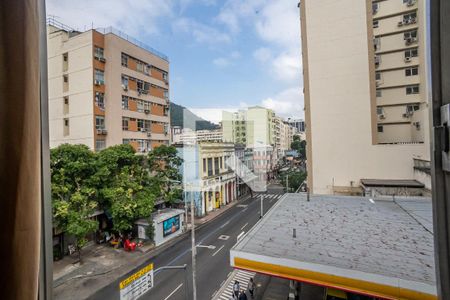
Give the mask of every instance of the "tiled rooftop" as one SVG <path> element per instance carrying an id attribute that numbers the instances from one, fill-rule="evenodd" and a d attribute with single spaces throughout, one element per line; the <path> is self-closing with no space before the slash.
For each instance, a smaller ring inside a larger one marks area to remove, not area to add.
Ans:
<path id="1" fill-rule="evenodd" d="M 371 201 L 365 197 L 324 196 L 317 195 L 311 196 L 311 201 L 307 203 L 305 194 L 288 194 L 274 206 L 264 218 L 239 242 L 233 247 L 232 251 L 252 253 L 267 257 L 279 258 L 357 271 L 405 280 L 435 285 L 434 255 L 432 227 L 432 213 L 431 200 L 427 198 L 402 198 L 378 200 Z M 296 231 L 296 238 L 292 237 L 294 227 Z"/>

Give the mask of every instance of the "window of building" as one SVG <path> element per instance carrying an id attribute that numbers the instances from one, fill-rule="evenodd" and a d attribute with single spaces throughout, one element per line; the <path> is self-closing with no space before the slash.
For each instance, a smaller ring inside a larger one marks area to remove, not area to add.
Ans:
<path id="1" fill-rule="evenodd" d="M 129 81 L 128 76 L 122 75 L 121 79 L 122 83 L 122 87 L 124 90 L 128 90 L 128 83 Z"/>
<path id="2" fill-rule="evenodd" d="M 377 107 L 377 115 L 382 115 L 383 113 L 383 108 L 381 107 Z"/>
<path id="3" fill-rule="evenodd" d="M 382 97 L 382 90 L 380 89 L 376 89 L 376 97 Z"/>
<path id="4" fill-rule="evenodd" d="M 419 92 L 419 85 L 413 85 L 411 86 L 407 86 L 406 89 L 406 93 L 407 95 L 414 94 L 418 94 Z"/>
<path id="5" fill-rule="evenodd" d="M 213 165 L 212 158 L 208 158 L 208 176 L 212 176 L 213 174 Z"/>
<path id="6" fill-rule="evenodd" d="M 95 103 L 100 109 L 104 110 L 105 108 L 105 104 L 104 93 L 99 92 L 95 92 Z"/>
<path id="7" fill-rule="evenodd" d="M 69 120 L 68 118 L 64 118 L 63 121 L 64 128 L 63 129 L 63 135 L 65 136 L 69 135 Z"/>
<path id="8" fill-rule="evenodd" d="M 376 72 L 375 75 L 375 79 L 378 80 L 376 81 L 381 80 L 381 72 Z"/>
<path id="9" fill-rule="evenodd" d="M 145 130 L 144 124 L 144 120 L 140 119 L 137 120 L 137 125 L 138 131 L 142 131 Z"/>
<path id="10" fill-rule="evenodd" d="M 95 73 L 94 78 L 96 84 L 102 84 L 103 86 L 104 82 L 104 72 L 103 70 L 95 69 Z"/>
<path id="11" fill-rule="evenodd" d="M 378 125 L 377 128 L 378 133 L 380 133 L 384 132 L 384 129 L 382 125 Z"/>
<path id="12" fill-rule="evenodd" d="M 206 160 L 207 159 L 203 158 L 203 172 L 206 173 L 206 168 L 207 170 L 206 165 Z"/>
<path id="13" fill-rule="evenodd" d="M 417 30 L 412 30 L 410 31 L 404 32 L 404 38 L 405 40 L 413 38 L 417 38 Z"/>
<path id="14" fill-rule="evenodd" d="M 406 24 L 412 24 L 416 22 L 417 17 L 417 13 L 416 12 L 413 12 L 405 14 L 403 16 L 403 23 Z"/>
<path id="15" fill-rule="evenodd" d="M 129 118 L 123 117 L 122 120 L 122 130 L 127 131 L 129 130 Z"/>
<path id="16" fill-rule="evenodd" d="M 405 58 L 417 57 L 418 55 L 418 50 L 416 47 L 415 49 L 411 49 L 405 50 Z"/>
<path id="17" fill-rule="evenodd" d="M 372 13 L 375 14 L 378 12 L 379 8 L 379 3 L 372 3 Z"/>
<path id="18" fill-rule="evenodd" d="M 127 55 L 124 53 L 122 53 L 121 56 L 121 62 L 122 66 L 128 67 L 128 55 Z"/>
<path id="19" fill-rule="evenodd" d="M 168 100 L 169 98 L 169 92 L 166 90 L 164 90 L 164 98 Z"/>
<path id="20" fill-rule="evenodd" d="M 151 66 L 146 64 L 144 66 L 144 72 L 146 75 L 150 75 Z"/>
<path id="21" fill-rule="evenodd" d="M 144 71 L 144 64 L 142 62 L 138 61 L 136 63 L 137 72 L 138 71 L 143 73 Z"/>
<path id="22" fill-rule="evenodd" d="M 96 116 L 96 129 L 104 130 L 105 128 L 105 120 L 104 116 Z"/>
<path id="23" fill-rule="evenodd" d="M 126 96 L 122 96 L 122 109 L 127 110 L 129 109 L 128 102 L 128 97 Z"/>
<path id="24" fill-rule="evenodd" d="M 168 73 L 166 72 L 162 72 L 162 74 L 163 80 L 167 81 L 168 79 Z"/>
<path id="25" fill-rule="evenodd" d="M 69 97 L 67 96 L 65 97 L 63 97 L 63 112 L 64 114 L 68 114 L 69 112 Z"/>
<path id="26" fill-rule="evenodd" d="M 405 69 L 405 76 L 409 77 L 410 76 L 414 76 L 418 75 L 418 67 L 413 67 Z"/>
<path id="27" fill-rule="evenodd" d="M 95 46 L 94 53 L 94 57 L 98 59 L 104 59 L 104 49 L 100 47 Z"/>
<path id="28" fill-rule="evenodd" d="M 64 53 L 63 56 L 63 72 L 66 72 L 68 69 L 68 53 Z"/>
<path id="29" fill-rule="evenodd" d="M 102 139 L 98 140 L 96 140 L 96 144 L 95 147 L 96 151 L 100 151 L 106 148 L 106 141 Z"/>
<path id="30" fill-rule="evenodd" d="M 220 157 L 220 167 L 222 170 L 223 166 L 223 157 Z"/>
<path id="31" fill-rule="evenodd" d="M 67 74 L 65 75 L 63 75 L 63 92 L 68 92 L 69 88 L 69 79 Z"/>
<path id="32" fill-rule="evenodd" d="M 219 168 L 219 159 L 220 158 L 216 157 L 214 159 L 214 174 L 216 174 L 216 175 L 220 173 Z"/>
<path id="33" fill-rule="evenodd" d="M 379 26 L 379 21 L 377 20 L 373 20 L 373 28 L 378 28 Z"/>
<path id="34" fill-rule="evenodd" d="M 373 39 L 374 45 L 374 50 L 377 51 L 380 49 L 381 42 L 381 38 L 377 37 L 379 38 L 375 38 Z"/>

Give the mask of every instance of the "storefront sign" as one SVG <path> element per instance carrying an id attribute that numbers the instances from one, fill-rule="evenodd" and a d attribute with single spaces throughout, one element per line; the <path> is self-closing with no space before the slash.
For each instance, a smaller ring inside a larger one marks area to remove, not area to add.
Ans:
<path id="1" fill-rule="evenodd" d="M 180 226 L 180 219 L 179 215 L 178 215 L 163 221 L 163 236 L 165 237 L 179 230 Z"/>
<path id="2" fill-rule="evenodd" d="M 120 300 L 135 300 L 137 299 L 149 291 L 153 286 L 153 262 L 132 275 L 126 279 L 120 282 L 119 286 L 120 290 Z"/>

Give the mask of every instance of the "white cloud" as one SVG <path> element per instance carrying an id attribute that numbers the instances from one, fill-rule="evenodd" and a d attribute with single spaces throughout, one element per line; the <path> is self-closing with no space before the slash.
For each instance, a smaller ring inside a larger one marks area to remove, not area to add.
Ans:
<path id="1" fill-rule="evenodd" d="M 253 57 L 259 61 L 263 62 L 267 62 L 268 60 L 272 58 L 272 53 L 270 49 L 266 47 L 261 47 L 254 51 L 253 56 Z"/>
<path id="2" fill-rule="evenodd" d="M 238 59 L 242 56 L 241 55 L 239 51 L 233 51 L 232 53 L 231 51 L 230 57 L 233 59 Z"/>
<path id="3" fill-rule="evenodd" d="M 274 110 L 276 114 L 286 118 L 290 117 L 299 118 L 304 118 L 304 100 L 302 91 L 300 87 L 293 87 L 283 91 L 276 95 L 262 100 L 261 105 L 267 108 Z"/>
<path id="4" fill-rule="evenodd" d="M 273 59 L 272 63 L 274 74 L 278 79 L 289 82 L 294 82 L 292 81 L 300 82 L 301 74 L 301 66 L 302 68 L 301 58 L 297 51 L 293 51 L 289 52 L 284 52 L 279 55 Z"/>
<path id="5" fill-rule="evenodd" d="M 181 32 L 189 34 L 198 42 L 201 43 L 215 44 L 220 43 L 228 43 L 232 41 L 229 35 L 215 28 L 188 18 L 180 18 L 172 24 L 172 29 L 176 32 Z"/>
<path id="6" fill-rule="evenodd" d="M 119 1 L 99 0 L 94 1 L 88 0 L 80 0 L 76 1 L 68 0 L 46 0 L 48 16 L 55 16 L 56 20 L 79 30 L 86 30 L 92 28 L 113 26 L 129 34 L 138 37 L 142 34 L 156 34 L 160 33 L 158 23 L 162 17 L 168 17 L 172 16 L 174 6 L 173 1 L 161 0 L 123 0 Z"/>
<path id="7" fill-rule="evenodd" d="M 234 64 L 234 62 L 240 58 L 241 58 L 241 55 L 239 51 L 233 51 L 226 57 L 220 57 L 213 60 L 213 62 L 216 66 L 221 67 L 226 67 L 230 65 Z"/>
<path id="8" fill-rule="evenodd" d="M 217 58 L 213 60 L 213 62 L 216 66 L 221 67 L 225 67 L 230 65 L 230 63 L 228 59 L 221 57 L 222 58 Z"/>

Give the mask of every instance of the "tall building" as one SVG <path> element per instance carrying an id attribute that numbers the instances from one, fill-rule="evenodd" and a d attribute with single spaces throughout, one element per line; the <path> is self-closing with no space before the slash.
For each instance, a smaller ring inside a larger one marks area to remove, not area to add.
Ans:
<path id="1" fill-rule="evenodd" d="M 189 128 L 185 128 L 180 130 L 172 127 L 172 143 L 193 143 L 206 141 L 213 142 L 222 142 L 223 138 L 222 130 L 219 129 L 215 130 L 199 130 L 195 131 Z"/>
<path id="2" fill-rule="evenodd" d="M 294 129 L 295 127 L 296 132 L 304 132 L 305 130 L 305 121 L 302 119 L 289 119 L 288 122 Z"/>
<path id="3" fill-rule="evenodd" d="M 257 144 L 266 145 L 275 145 L 275 114 L 272 110 L 258 106 L 250 107 L 246 110 L 240 110 L 234 113 L 225 111 L 222 112 L 222 128 L 224 141 L 248 145 L 253 145 Z"/>
<path id="4" fill-rule="evenodd" d="M 50 146 L 55 147 L 63 143 L 84 144 L 97 151 L 109 146 L 125 143 L 131 144 L 139 153 L 144 153 L 161 144 L 169 144 L 170 119 L 169 114 L 169 65 L 168 58 L 149 47 L 112 28 L 79 32 L 52 20 L 48 26 L 48 59 Z"/>
<path id="5" fill-rule="evenodd" d="M 324 194 L 339 193 L 350 193 L 361 190 L 361 179 L 405 180 L 414 181 L 419 179 L 414 169 L 414 159 L 430 161 L 429 142 L 427 65 L 425 0 L 403 0 L 363 1 L 301 0 L 300 6 L 304 78 L 305 112 L 307 143 L 308 184 L 311 191 Z"/>

